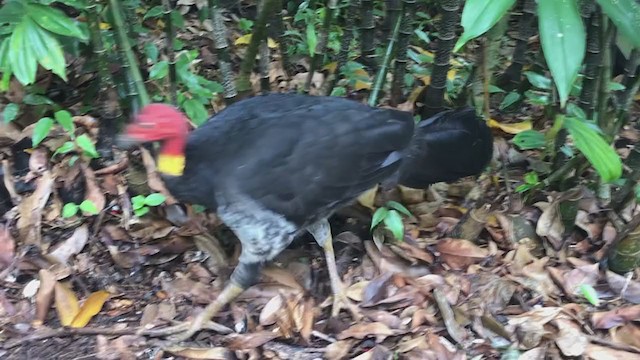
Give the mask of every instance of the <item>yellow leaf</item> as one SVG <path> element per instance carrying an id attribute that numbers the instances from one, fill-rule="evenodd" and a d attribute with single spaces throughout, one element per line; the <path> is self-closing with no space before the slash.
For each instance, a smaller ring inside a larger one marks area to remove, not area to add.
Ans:
<path id="1" fill-rule="evenodd" d="M 489 127 L 499 129 L 506 133 L 513 134 L 517 134 L 526 130 L 532 129 L 532 123 L 528 120 L 517 123 L 513 123 L 503 124 L 493 119 L 489 119 L 488 124 Z"/>
<path id="2" fill-rule="evenodd" d="M 422 76 L 417 76 L 417 78 L 421 80 L 424 84 L 425 85 L 429 85 L 431 80 L 430 75 L 424 75 Z"/>
<path id="3" fill-rule="evenodd" d="M 455 79 L 457 73 L 455 69 L 450 69 L 447 74 L 447 79 L 451 81 Z"/>
<path id="4" fill-rule="evenodd" d="M 371 89 L 371 83 L 362 81 L 360 80 L 356 80 L 354 87 L 354 89 L 358 91 L 361 90 L 365 89 L 367 90 Z"/>
<path id="5" fill-rule="evenodd" d="M 107 30 L 111 28 L 111 25 L 109 23 L 101 22 L 99 25 L 100 30 Z"/>
<path id="6" fill-rule="evenodd" d="M 323 68 L 323 70 L 326 70 L 330 72 L 331 73 L 335 73 L 335 72 L 337 68 L 337 62 L 333 62 L 326 64 Z"/>
<path id="7" fill-rule="evenodd" d="M 376 195 L 378 190 L 378 185 L 375 185 L 375 186 L 361 194 L 357 199 L 357 200 L 360 204 L 373 210 L 375 210 L 374 204 Z"/>
<path id="8" fill-rule="evenodd" d="M 251 42 L 252 34 L 245 34 L 237 39 L 234 43 L 236 45 L 247 45 Z M 268 38 L 267 43 L 268 47 L 272 49 L 277 47 L 278 45 L 276 41 L 271 38 Z"/>
<path id="9" fill-rule="evenodd" d="M 435 58 L 435 54 L 433 52 L 429 51 L 417 46 L 411 44 L 411 48 L 424 55 Z M 463 65 L 462 63 L 453 58 L 450 59 L 450 64 L 456 67 L 462 67 Z"/>
<path id="10" fill-rule="evenodd" d="M 69 326 L 78 313 L 79 309 L 78 299 L 68 285 L 60 282 L 55 283 L 55 301 L 56 309 L 60 323 L 64 326 Z"/>
<path id="11" fill-rule="evenodd" d="M 412 90 L 412 91 L 407 100 L 407 102 L 412 103 L 412 104 L 415 103 L 418 97 L 423 90 L 424 88 L 424 86 L 419 86 Z"/>
<path id="12" fill-rule="evenodd" d="M 354 72 L 355 75 L 363 76 L 365 77 L 369 77 L 369 76 L 368 72 L 364 69 L 356 69 Z"/>
<path id="13" fill-rule="evenodd" d="M 100 312 L 105 302 L 106 302 L 110 295 L 107 291 L 102 290 L 93 293 L 89 296 L 83 304 L 78 313 L 73 320 L 70 326 L 76 328 L 80 328 L 86 326 L 93 317 Z"/>
<path id="14" fill-rule="evenodd" d="M 237 40 L 233 43 L 236 45 L 248 45 L 250 42 L 252 35 L 253 34 L 246 34 L 236 39 Z"/>

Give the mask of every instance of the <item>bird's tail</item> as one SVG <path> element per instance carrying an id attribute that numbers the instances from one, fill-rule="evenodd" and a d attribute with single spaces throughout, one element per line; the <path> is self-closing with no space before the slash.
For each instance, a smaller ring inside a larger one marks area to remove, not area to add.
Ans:
<path id="1" fill-rule="evenodd" d="M 413 188 L 423 189 L 434 183 L 441 182 L 451 182 L 467 176 L 478 175 L 485 169 L 493 155 L 493 138 L 490 130 L 483 119 L 477 116 L 473 108 L 465 108 L 445 111 L 435 115 L 417 124 L 412 142 L 398 174 L 398 184 Z"/>

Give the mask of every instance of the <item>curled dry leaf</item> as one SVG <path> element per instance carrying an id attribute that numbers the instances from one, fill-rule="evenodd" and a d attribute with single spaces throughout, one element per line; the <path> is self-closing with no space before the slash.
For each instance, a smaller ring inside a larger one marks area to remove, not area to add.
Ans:
<path id="1" fill-rule="evenodd" d="M 4 270 L 7 267 L 13 262 L 15 254 L 15 241 L 11 235 L 10 231 L 9 226 L 4 224 L 0 224 L 0 271 Z"/>
<path id="2" fill-rule="evenodd" d="M 106 203 L 105 197 L 101 189 L 97 184 L 94 172 L 84 163 L 82 166 L 82 171 L 85 177 L 86 185 L 85 200 L 89 200 L 95 205 L 97 212 L 101 212 L 104 208 Z M 84 213 L 87 215 L 94 215 L 92 214 Z"/>
<path id="3" fill-rule="evenodd" d="M 57 282 L 53 273 L 46 269 L 39 270 L 40 286 L 36 295 L 36 313 L 33 325 L 38 326 L 43 323 L 51 306 L 52 300 L 53 300 L 54 290 Z"/>
<path id="4" fill-rule="evenodd" d="M 174 346 L 176 347 L 172 347 L 166 348 L 164 350 L 175 355 L 184 357 L 190 359 L 224 360 L 228 360 L 234 358 L 232 351 L 228 350 L 227 348 L 221 347 L 205 348 L 185 347 Z"/>
<path id="5" fill-rule="evenodd" d="M 597 312 L 592 314 L 591 321 L 594 328 L 599 329 L 610 329 L 625 324 L 635 321 L 640 321 L 640 305 L 635 305 L 633 306 L 625 307 L 603 312 Z"/>
<path id="6" fill-rule="evenodd" d="M 640 355 L 636 352 L 630 352 L 616 349 L 608 347 L 601 346 L 593 344 L 588 344 L 584 353 L 585 357 L 589 359 L 600 360 L 640 360 Z"/>
<path id="7" fill-rule="evenodd" d="M 628 280 L 626 277 L 622 276 L 611 271 L 607 271 L 606 275 L 608 284 L 613 291 L 618 294 L 624 299 L 635 304 L 640 304 L 640 282 Z"/>
<path id="8" fill-rule="evenodd" d="M 324 357 L 328 360 L 341 360 L 346 358 L 356 341 L 351 339 L 347 340 L 343 340 L 334 342 L 328 345 L 325 349 Z"/>
<path id="9" fill-rule="evenodd" d="M 283 300 L 281 295 L 276 295 L 268 301 L 262 310 L 259 317 L 259 321 L 260 325 L 265 326 L 272 325 L 277 321 L 278 317 L 282 316 L 285 311 L 283 304 Z"/>
<path id="10" fill-rule="evenodd" d="M 337 339 L 342 340 L 350 338 L 361 339 L 369 337 L 376 337 L 377 341 L 380 342 L 384 340 L 388 336 L 395 335 L 395 332 L 383 323 L 379 322 L 374 322 L 368 323 L 355 324 L 338 334 Z"/>
<path id="11" fill-rule="evenodd" d="M 50 172 L 46 170 L 38 180 L 35 191 L 27 197 L 23 198 L 22 202 L 18 206 L 18 210 L 20 216 L 17 223 L 17 227 L 21 238 L 25 244 L 32 244 L 40 246 L 41 242 L 41 229 L 42 213 L 52 192 L 54 181 Z"/>
<path id="12" fill-rule="evenodd" d="M 447 238 L 439 241 L 435 248 L 440 254 L 440 258 L 455 270 L 460 270 L 476 262 L 480 259 L 487 257 L 490 253 L 485 249 L 481 248 L 468 240 Z"/>
<path id="13" fill-rule="evenodd" d="M 634 347 L 640 349 L 640 326 L 633 324 L 627 324 L 611 330 L 611 336 L 614 341 L 629 345 Z"/>
<path id="14" fill-rule="evenodd" d="M 72 236 L 65 240 L 48 254 L 46 257 L 51 260 L 61 264 L 66 264 L 72 256 L 78 254 L 84 247 L 88 241 L 89 233 L 87 225 L 83 225 L 77 228 L 76 228 Z"/>
<path id="15" fill-rule="evenodd" d="M 571 321 L 566 319 L 557 319 L 555 324 L 559 329 L 555 342 L 558 347 L 565 356 L 572 357 L 581 356 L 584 352 L 589 341 L 586 336 L 582 332 L 580 327 Z"/>
<path id="16" fill-rule="evenodd" d="M 68 284 L 60 282 L 56 282 L 55 287 L 55 302 L 56 308 L 60 322 L 63 326 L 70 326 L 80 309 L 78 300 L 75 294 Z"/>
<path id="17" fill-rule="evenodd" d="M 295 278 L 293 274 L 290 272 L 278 267 L 271 266 L 263 269 L 262 273 L 270 278 L 275 281 L 283 285 L 288 286 L 299 291 L 304 291 L 304 289 Z"/>
<path id="18" fill-rule="evenodd" d="M 231 334 L 225 337 L 227 348 L 233 350 L 241 350 L 254 349 L 261 346 L 267 342 L 275 339 L 279 337 L 279 334 L 275 332 L 265 331 L 258 332 L 247 334 Z"/>
<path id="19" fill-rule="evenodd" d="M 110 294 L 106 291 L 101 290 L 93 293 L 85 300 L 76 316 L 73 320 L 70 326 L 76 328 L 80 328 L 86 326 L 89 322 L 95 315 L 99 313 L 103 306 L 110 296 Z"/>

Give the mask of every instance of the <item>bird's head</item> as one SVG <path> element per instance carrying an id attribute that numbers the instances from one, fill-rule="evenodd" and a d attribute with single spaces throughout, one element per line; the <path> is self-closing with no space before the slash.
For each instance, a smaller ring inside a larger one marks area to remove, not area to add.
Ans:
<path id="1" fill-rule="evenodd" d="M 185 157 L 184 152 L 189 129 L 189 123 L 187 117 L 175 107 L 165 104 L 156 103 L 145 106 L 135 117 L 133 122 L 127 126 L 122 134 L 118 136 L 117 143 L 118 147 L 126 149 L 145 143 L 158 141 L 162 143 L 161 149 L 158 159 L 158 171 L 171 175 L 181 175 L 184 168 Z"/>

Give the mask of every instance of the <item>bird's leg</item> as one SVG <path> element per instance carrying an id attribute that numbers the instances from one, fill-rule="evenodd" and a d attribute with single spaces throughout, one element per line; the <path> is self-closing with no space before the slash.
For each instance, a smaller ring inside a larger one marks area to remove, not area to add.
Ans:
<path id="1" fill-rule="evenodd" d="M 344 305 L 350 312 L 355 320 L 358 321 L 363 317 L 357 306 L 347 297 L 345 288 L 338 273 L 333 246 L 333 241 L 330 226 L 327 220 L 324 219 L 306 228 L 313 236 L 318 244 L 323 247 L 326 259 L 334 300 L 333 298 L 332 316 L 337 316 L 341 309 L 341 305 Z"/>
<path id="2" fill-rule="evenodd" d="M 206 322 L 210 320 L 216 315 L 228 304 L 241 294 L 249 287 L 255 284 L 259 278 L 260 270 L 262 264 L 256 263 L 248 263 L 240 262 L 232 274 L 230 281 L 216 299 L 212 302 L 199 314 L 190 323 L 189 329 L 171 339 L 177 342 L 186 340 L 200 330 Z"/>

